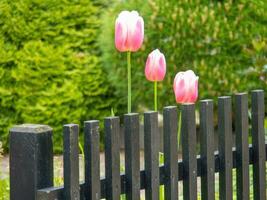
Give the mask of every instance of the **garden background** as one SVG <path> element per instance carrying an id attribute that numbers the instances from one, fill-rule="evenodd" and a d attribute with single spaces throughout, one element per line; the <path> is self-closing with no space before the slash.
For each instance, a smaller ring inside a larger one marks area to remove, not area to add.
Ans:
<path id="1" fill-rule="evenodd" d="M 121 115 L 126 112 L 127 105 L 126 54 L 118 53 L 114 45 L 114 22 L 119 12 L 124 9 L 133 10 L 138 10 L 145 22 L 145 40 L 141 50 L 133 54 L 132 72 L 133 80 L 133 111 L 140 112 L 153 108 L 153 84 L 147 81 L 144 74 L 145 61 L 147 56 L 153 49 L 158 48 L 165 54 L 167 65 L 167 74 L 165 80 L 159 84 L 159 109 L 167 105 L 175 104 L 172 85 L 175 74 L 182 70 L 193 69 L 200 78 L 199 83 L 199 98 L 216 98 L 221 95 L 230 95 L 238 91 L 248 91 L 259 88 L 266 89 L 267 83 L 267 5 L 265 0 L 218 1 L 196 0 L 92 0 L 0 0 L 0 135 L 0 139 L 3 143 L 4 150 L 8 153 L 8 130 L 13 124 L 30 123 L 49 124 L 54 130 L 54 152 L 59 153 L 62 149 L 62 125 L 68 123 L 78 123 L 82 127 L 83 121 L 90 119 L 101 119 L 110 115 L 112 111 L 117 115 Z"/>

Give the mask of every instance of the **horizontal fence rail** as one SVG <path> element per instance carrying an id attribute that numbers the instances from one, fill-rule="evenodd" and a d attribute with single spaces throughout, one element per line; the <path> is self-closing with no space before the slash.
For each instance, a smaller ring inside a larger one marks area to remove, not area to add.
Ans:
<path id="1" fill-rule="evenodd" d="M 179 195 L 178 186 L 178 181 L 183 181 L 183 197 L 187 200 L 196 200 L 198 196 L 197 187 L 197 177 L 201 177 L 201 198 L 207 200 L 215 200 L 215 173 L 219 172 L 219 193 L 220 199 L 233 199 L 232 170 L 236 168 L 237 192 L 237 199 L 244 200 L 249 199 L 249 165 L 253 166 L 253 184 L 254 200 L 266 200 L 266 175 L 267 145 L 265 141 L 264 120 L 265 113 L 264 102 L 264 91 L 256 90 L 252 92 L 251 126 L 252 144 L 248 143 L 249 135 L 248 94 L 244 93 L 235 94 L 232 106 L 232 98 L 228 96 L 218 98 L 218 115 L 219 149 L 215 152 L 214 137 L 214 106 L 212 100 L 200 100 L 200 154 L 197 155 L 195 104 L 185 104 L 178 110 L 176 106 L 165 107 L 163 111 L 164 155 L 164 164 L 159 165 L 159 147 L 160 139 L 158 125 L 158 112 L 151 111 L 144 113 L 144 139 L 145 143 L 144 156 L 145 169 L 140 171 L 140 159 L 139 114 L 135 113 L 126 114 L 123 118 L 125 141 L 125 173 L 120 173 L 120 117 L 109 117 L 104 119 L 105 153 L 105 178 L 100 178 L 99 121 L 93 120 L 84 122 L 85 181 L 79 184 L 79 162 L 78 146 L 79 126 L 74 124 L 65 125 L 63 130 L 64 144 L 64 186 L 53 187 L 52 129 L 47 126 L 41 125 L 23 125 L 14 127 L 10 131 L 11 144 L 10 149 L 11 200 L 25 199 L 52 200 L 71 200 L 86 199 L 94 200 L 104 198 L 108 200 L 118 200 L 121 194 L 125 194 L 126 200 L 135 200 L 140 199 L 140 190 L 145 189 L 145 199 L 159 200 L 159 185 L 164 185 L 165 200 L 177 200 Z M 181 129 L 182 160 L 178 158 L 177 131 Z M 28 178 L 28 186 L 18 187 L 26 182 L 24 178 Z M 236 136 L 236 144 L 233 144 L 233 132 Z M 232 121 L 236 122 L 233 130 Z M 22 179 L 16 179 L 19 174 Z M 34 159 L 29 159 L 31 154 Z M 31 177 L 30 172 L 34 172 Z M 181 114 L 181 118 L 177 117 Z"/>

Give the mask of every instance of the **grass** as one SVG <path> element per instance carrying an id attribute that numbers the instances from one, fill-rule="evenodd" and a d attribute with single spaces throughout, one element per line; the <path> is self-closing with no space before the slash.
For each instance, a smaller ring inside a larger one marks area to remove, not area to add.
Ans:
<path id="1" fill-rule="evenodd" d="M 10 189 L 9 186 L 9 178 L 1 179 L 1 167 L 0 169 L 0 200 L 8 200 L 9 198 L 9 193 Z M 2 142 L 0 142 L 0 168 L 1 166 L 1 158 L 3 157 L 2 154 L 3 156 Z"/>
<path id="2" fill-rule="evenodd" d="M 4 178 L 6 179 L 0 179 L 0 200 L 8 200 L 9 198 L 9 190 L 10 192 L 9 183 L 9 178 Z"/>

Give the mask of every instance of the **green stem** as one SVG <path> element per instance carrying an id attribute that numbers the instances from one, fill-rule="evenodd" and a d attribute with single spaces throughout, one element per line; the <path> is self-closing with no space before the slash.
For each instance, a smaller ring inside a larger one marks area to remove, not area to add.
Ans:
<path id="1" fill-rule="evenodd" d="M 160 195 L 158 196 L 160 196 L 159 200 L 164 200 L 164 185 L 161 185 L 160 188 L 160 192 L 159 190 Z M 160 166 L 164 164 L 164 153 L 160 152 L 159 153 L 159 164 Z"/>
<path id="2" fill-rule="evenodd" d="M 131 52 L 127 52 L 127 60 L 128 76 L 128 113 L 131 113 Z"/>
<path id="3" fill-rule="evenodd" d="M 178 127 L 178 151 L 180 147 L 181 131 L 181 112 L 179 112 L 179 116 Z"/>
<path id="4" fill-rule="evenodd" d="M 157 111 L 157 81 L 155 81 L 154 84 L 154 110 Z"/>
<path id="5" fill-rule="evenodd" d="M 80 142 L 79 143 L 79 147 L 82 154 L 83 162 L 84 160 L 84 151 L 82 146 Z"/>

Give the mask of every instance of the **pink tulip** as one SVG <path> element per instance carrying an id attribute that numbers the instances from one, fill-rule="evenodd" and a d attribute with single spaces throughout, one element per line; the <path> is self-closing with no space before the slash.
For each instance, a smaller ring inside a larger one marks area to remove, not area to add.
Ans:
<path id="1" fill-rule="evenodd" d="M 141 46 L 143 42 L 144 36 L 144 23 L 143 18 L 139 15 L 137 11 L 130 11 L 132 12 L 126 11 L 122 11 L 117 18 L 115 24 L 115 45 L 119 52 L 124 52 L 128 51 L 132 52 L 136 52 Z"/>
<path id="2" fill-rule="evenodd" d="M 185 72 L 180 72 L 176 74 L 174 81 L 173 87 L 177 103 L 193 103 L 197 100 L 198 96 L 198 81 L 199 77 L 195 75 L 195 73 L 191 70 L 189 70 Z"/>
<path id="3" fill-rule="evenodd" d="M 162 53 L 157 49 L 156 49 L 149 54 L 146 62 L 145 71 L 146 78 L 150 81 L 154 81 L 153 82 L 157 81 L 161 81 L 164 79 L 166 72 L 166 63 L 164 54 Z"/>

